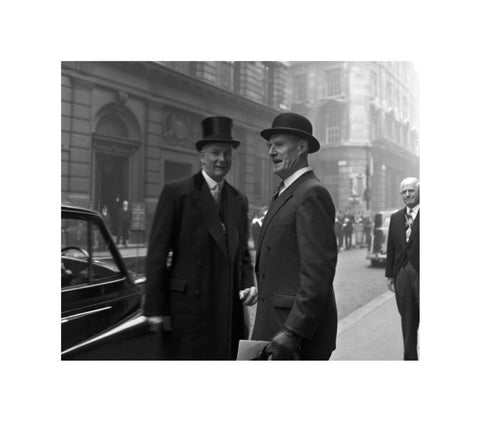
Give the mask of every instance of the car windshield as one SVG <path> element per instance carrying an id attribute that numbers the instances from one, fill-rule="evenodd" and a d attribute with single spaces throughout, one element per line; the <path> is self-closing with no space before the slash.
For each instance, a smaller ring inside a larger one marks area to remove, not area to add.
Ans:
<path id="1" fill-rule="evenodd" d="M 122 273 L 115 261 L 105 236 L 96 221 L 75 216 L 67 217 L 62 217 L 61 261 L 62 271 L 62 288 L 95 283 L 117 278 Z"/>

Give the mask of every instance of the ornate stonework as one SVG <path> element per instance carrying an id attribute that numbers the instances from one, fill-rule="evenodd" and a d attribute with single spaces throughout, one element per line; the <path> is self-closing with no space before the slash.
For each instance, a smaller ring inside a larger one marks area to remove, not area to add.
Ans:
<path id="1" fill-rule="evenodd" d="M 198 131 L 196 130 L 196 126 L 200 127 L 199 119 L 195 115 L 171 108 L 166 108 L 163 129 L 163 138 L 165 143 L 169 145 L 186 149 L 194 149 L 194 144 L 197 139 L 198 141 Z"/>

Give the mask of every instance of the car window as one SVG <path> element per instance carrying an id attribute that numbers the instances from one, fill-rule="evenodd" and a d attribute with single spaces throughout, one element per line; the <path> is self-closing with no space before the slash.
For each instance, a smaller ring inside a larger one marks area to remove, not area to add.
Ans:
<path id="1" fill-rule="evenodd" d="M 62 288 L 72 287 L 81 285 L 85 285 L 117 279 L 121 275 L 121 271 L 117 265 L 110 249 L 111 245 L 106 234 L 101 228 L 98 221 L 92 219 L 77 217 L 62 217 L 61 262 L 62 284 Z"/>

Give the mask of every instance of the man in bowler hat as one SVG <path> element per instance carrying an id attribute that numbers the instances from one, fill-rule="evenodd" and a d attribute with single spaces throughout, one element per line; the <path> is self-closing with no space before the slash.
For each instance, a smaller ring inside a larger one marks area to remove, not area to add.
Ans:
<path id="1" fill-rule="evenodd" d="M 393 214 L 390 221 L 387 244 L 386 275 L 389 289 L 395 292 L 397 305 L 401 318 L 402 331 L 404 344 L 404 360 L 418 360 L 417 343 L 417 338 L 419 323 L 419 282 L 420 216 L 419 205 L 420 195 L 419 179 L 410 177 L 403 180 L 400 185 L 400 193 L 406 206 Z"/>
<path id="2" fill-rule="evenodd" d="M 319 150 L 320 144 L 312 134 L 312 125 L 305 117 L 294 113 L 282 113 L 273 120 L 272 127 L 261 132 L 267 143 L 268 153 L 271 159 L 274 173 L 282 180 L 263 222 L 259 238 L 255 269 L 258 283 L 259 298 L 252 339 L 270 341 L 265 349 L 267 357 L 274 360 L 300 359 L 305 360 L 328 360 L 336 345 L 337 313 L 333 284 L 337 260 L 337 244 L 334 230 L 335 210 L 330 194 L 321 184 L 308 164 L 308 154 Z"/>
<path id="3" fill-rule="evenodd" d="M 246 197 L 224 180 L 232 165 L 232 150 L 238 147 L 240 142 L 231 138 L 232 121 L 229 117 L 213 116 L 202 120 L 203 138 L 196 143 L 202 170 L 190 177 L 166 184 L 161 193 L 157 206 L 151 231 L 147 260 L 145 314 L 155 330 L 161 330 L 164 354 L 161 358 L 180 360 L 222 360 L 235 359 L 239 341 L 247 336 L 242 306 L 255 304 L 257 296 L 248 246 L 248 203 Z M 172 255 L 171 263 L 166 264 L 170 251 Z"/>

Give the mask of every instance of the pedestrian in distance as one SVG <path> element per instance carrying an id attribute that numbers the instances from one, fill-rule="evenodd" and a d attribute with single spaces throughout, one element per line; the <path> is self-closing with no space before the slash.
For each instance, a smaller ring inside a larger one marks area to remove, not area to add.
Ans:
<path id="1" fill-rule="evenodd" d="M 419 320 L 419 277 L 420 217 L 419 208 L 420 184 L 417 178 L 410 177 L 403 180 L 400 185 L 400 193 L 405 204 L 404 208 L 391 215 L 387 244 L 387 255 L 385 275 L 386 275 L 389 289 L 395 292 L 397 305 L 401 318 L 405 360 L 418 360 L 418 353 L 417 349 Z"/>
<path id="2" fill-rule="evenodd" d="M 236 358 L 239 340 L 247 338 L 243 306 L 256 304 L 257 296 L 248 246 L 249 226 L 247 197 L 224 180 L 232 165 L 232 151 L 240 145 L 240 141 L 232 139 L 232 119 L 221 116 L 213 116 L 202 120 L 203 138 L 195 143 L 201 164 L 201 171 L 190 177 L 168 183 L 163 187 L 156 209 L 151 232 L 147 258 L 145 313 L 153 329 L 158 330 L 162 338 L 164 355 L 158 358 L 177 360 L 230 360 Z M 172 252 L 171 264 L 167 266 L 167 256 Z"/>
<path id="3" fill-rule="evenodd" d="M 118 246 L 121 242 L 124 247 L 128 247 L 128 244 L 131 226 L 131 216 L 132 216 L 128 201 L 124 200 L 122 203 L 122 207 L 117 210 L 117 226 L 118 230 L 117 241 Z"/>
<path id="4" fill-rule="evenodd" d="M 319 150 L 320 144 L 314 136 L 310 121 L 301 115 L 293 113 L 281 113 L 273 120 L 272 127 L 260 133 L 268 141 L 267 146 L 274 172 L 281 180 L 279 192 L 275 195 L 263 222 L 260 234 L 255 267 L 259 291 L 259 297 L 252 339 L 269 341 L 264 353 L 272 360 L 328 360 L 335 347 L 337 330 L 337 311 L 333 287 L 333 282 L 337 260 L 337 244 L 334 230 L 335 210 L 330 194 L 321 184 L 308 164 L 308 154 Z"/>
<path id="5" fill-rule="evenodd" d="M 365 244 L 367 248 L 367 251 L 370 251 L 371 247 L 372 237 L 372 222 L 369 214 L 368 211 L 362 216 L 362 220 L 364 231 L 364 236 Z"/>
<path id="6" fill-rule="evenodd" d="M 344 217 L 344 214 L 340 211 L 338 211 L 336 215 L 334 226 L 334 229 L 337 240 L 337 245 L 339 252 L 343 245 L 343 233 L 342 229 Z"/>
<path id="7" fill-rule="evenodd" d="M 352 239 L 353 229 L 354 217 L 350 210 L 350 208 L 346 208 L 345 215 L 342 226 L 342 230 L 344 238 L 345 249 L 347 250 L 351 249 L 352 245 Z"/>
<path id="8" fill-rule="evenodd" d="M 103 221 L 104 219 L 105 224 L 110 230 L 112 229 L 111 222 L 111 217 L 109 212 L 108 207 L 106 204 L 102 204 L 104 205 L 101 208 L 101 214 Z"/>

